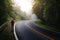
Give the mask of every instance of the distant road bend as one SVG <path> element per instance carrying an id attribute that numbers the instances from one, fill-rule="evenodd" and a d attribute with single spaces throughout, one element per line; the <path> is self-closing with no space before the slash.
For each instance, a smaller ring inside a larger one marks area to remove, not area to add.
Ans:
<path id="1" fill-rule="evenodd" d="M 60 34 L 55 32 L 50 31 L 43 28 L 39 27 L 33 23 L 35 22 L 31 20 L 27 20 L 25 21 L 17 22 L 14 26 L 14 33 L 16 40 L 60 40 Z"/>

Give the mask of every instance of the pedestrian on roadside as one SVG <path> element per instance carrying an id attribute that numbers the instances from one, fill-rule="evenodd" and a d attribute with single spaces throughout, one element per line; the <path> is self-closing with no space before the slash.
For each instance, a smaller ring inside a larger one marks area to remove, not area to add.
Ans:
<path id="1" fill-rule="evenodd" d="M 13 27 L 15 22 L 15 18 L 12 17 L 11 20 L 11 26 L 13 32 Z"/>

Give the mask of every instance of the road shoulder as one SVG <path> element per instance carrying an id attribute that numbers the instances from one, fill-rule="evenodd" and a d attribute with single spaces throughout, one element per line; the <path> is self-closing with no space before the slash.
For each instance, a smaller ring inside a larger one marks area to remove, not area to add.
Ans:
<path id="1" fill-rule="evenodd" d="M 40 22 L 42 21 L 34 21 L 34 24 L 40 27 L 48 30 L 51 31 L 55 32 L 60 33 L 60 30 L 55 28 L 42 23 Z"/>

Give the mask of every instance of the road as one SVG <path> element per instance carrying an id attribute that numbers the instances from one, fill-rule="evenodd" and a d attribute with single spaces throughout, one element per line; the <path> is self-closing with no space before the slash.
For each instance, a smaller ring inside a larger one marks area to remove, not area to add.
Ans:
<path id="1" fill-rule="evenodd" d="M 28 22 L 28 20 L 26 21 L 17 22 L 14 26 L 14 32 L 16 40 L 60 40 L 60 34 L 56 32 L 53 32 L 43 28 L 42 29 L 40 25 L 40 27 L 34 24 L 34 21 L 29 20 Z"/>

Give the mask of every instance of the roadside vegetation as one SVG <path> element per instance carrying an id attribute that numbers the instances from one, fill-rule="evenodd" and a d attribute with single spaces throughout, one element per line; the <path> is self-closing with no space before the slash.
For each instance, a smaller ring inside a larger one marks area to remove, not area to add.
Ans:
<path id="1" fill-rule="evenodd" d="M 51 26 L 49 27 L 49 28 L 51 29 L 51 28 L 54 28 L 53 31 L 55 28 L 58 30 L 60 29 L 60 6 L 59 5 L 60 5 L 60 0 L 34 0 L 33 11 L 37 15 L 38 19 L 40 19 L 42 23 L 46 24 L 47 25 Z M 37 22 L 38 24 L 42 24 Z M 45 27 L 48 28 L 47 26 Z M 52 27 L 50 28 L 50 27 Z"/>
<path id="2" fill-rule="evenodd" d="M 14 35 L 12 31 L 11 24 L 12 23 L 8 22 L 4 25 L 2 26 L 5 27 L 3 31 L 0 32 L 0 40 L 15 40 L 15 39 Z"/>
<path id="3" fill-rule="evenodd" d="M 42 21 L 35 21 L 35 24 L 41 27 L 42 28 L 46 29 L 51 31 L 58 32 L 60 33 L 60 29 L 56 28 L 52 26 L 50 26 L 41 22 Z"/>

